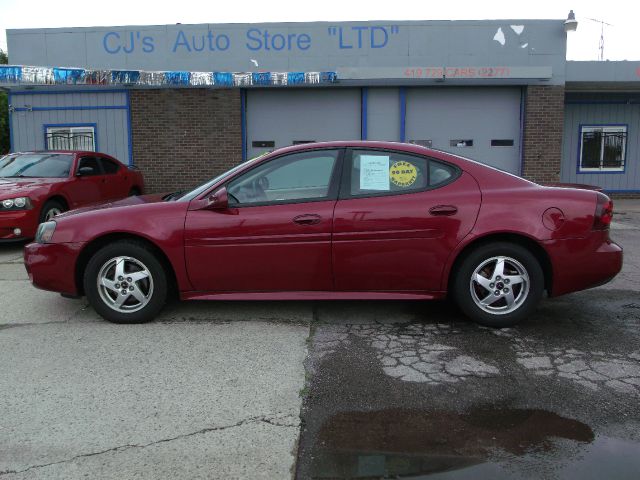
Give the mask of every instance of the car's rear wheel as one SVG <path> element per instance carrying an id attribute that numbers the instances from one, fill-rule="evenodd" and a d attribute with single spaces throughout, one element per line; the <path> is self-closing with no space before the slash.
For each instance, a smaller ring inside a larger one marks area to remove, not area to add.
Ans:
<path id="1" fill-rule="evenodd" d="M 129 196 L 138 196 L 141 194 L 139 189 L 137 187 L 133 187 L 129 192 Z"/>
<path id="2" fill-rule="evenodd" d="M 84 272 L 84 289 L 89 302 L 100 315 L 107 320 L 116 323 L 141 323 L 153 320 L 163 307 L 167 298 L 167 275 L 162 264 L 154 253 L 141 242 L 126 240 L 122 240 L 101 248 L 90 259 Z"/>
<path id="3" fill-rule="evenodd" d="M 41 223 L 52 220 L 55 216 L 67 210 L 66 206 L 58 200 L 50 200 L 46 202 L 41 210 L 39 218 L 39 223 Z"/>
<path id="4" fill-rule="evenodd" d="M 469 317 L 480 324 L 492 327 L 508 327 L 516 324 L 531 314 L 542 296 L 544 289 L 544 274 L 536 257 L 528 250 L 520 245 L 504 242 L 497 242 L 478 247 L 463 259 L 455 273 L 452 288 L 453 296 L 461 310 Z"/>

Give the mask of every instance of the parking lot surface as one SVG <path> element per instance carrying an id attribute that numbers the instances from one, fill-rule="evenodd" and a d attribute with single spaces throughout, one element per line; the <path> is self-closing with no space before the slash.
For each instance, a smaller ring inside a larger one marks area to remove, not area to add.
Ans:
<path id="1" fill-rule="evenodd" d="M 158 322 L 142 325 L 114 325 L 101 320 L 83 300 L 71 300 L 33 288 L 26 279 L 20 248 L 3 246 L 0 255 L 0 406 L 0 478 L 61 478 L 291 478 L 299 432 L 300 390 L 304 382 L 304 361 L 312 307 L 304 304 L 179 304 L 168 308 Z"/>
<path id="2" fill-rule="evenodd" d="M 638 478 L 640 467 L 640 315 L 640 210 L 632 203 L 617 215 L 611 236 L 625 247 L 625 268 L 619 277 L 604 287 L 543 301 L 535 315 L 517 328 L 498 330 L 480 327 L 467 321 L 449 303 L 387 303 L 383 304 L 349 303 L 325 305 L 317 312 L 307 365 L 309 379 L 303 410 L 303 428 L 297 468 L 297 478 L 577 478 Z"/>
<path id="3" fill-rule="evenodd" d="M 620 202 L 611 236 L 625 247 L 625 269 L 612 283 L 596 289 L 544 301 L 534 316 L 517 328 L 493 330 L 467 322 L 449 303 L 355 302 L 237 302 L 172 304 L 156 322 L 143 325 L 114 325 L 101 320 L 85 302 L 34 289 L 26 279 L 20 246 L 0 245 L 0 479 L 55 478 L 364 478 L 568 478 L 637 478 L 640 467 L 640 210 L 638 202 Z"/>

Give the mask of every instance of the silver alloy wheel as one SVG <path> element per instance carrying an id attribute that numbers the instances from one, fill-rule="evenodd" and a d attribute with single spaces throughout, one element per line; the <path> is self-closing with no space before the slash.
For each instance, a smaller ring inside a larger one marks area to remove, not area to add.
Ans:
<path id="1" fill-rule="evenodd" d="M 53 219 L 58 214 L 62 213 L 62 209 L 55 207 L 53 207 L 48 210 L 45 215 L 45 221 L 49 221 Z"/>
<path id="2" fill-rule="evenodd" d="M 503 315 L 513 312 L 523 304 L 529 294 L 530 282 L 528 273 L 522 264 L 513 258 L 502 256 L 496 256 L 483 261 L 474 271 L 470 280 L 470 293 L 476 305 L 485 312 L 496 315 Z"/>
<path id="3" fill-rule="evenodd" d="M 97 285 L 99 294 L 103 302 L 112 309 L 121 313 L 132 313 L 138 311 L 146 306 L 152 298 L 154 287 L 153 278 L 148 268 L 140 261 L 131 257 L 116 257 L 105 262 L 99 271 L 97 278 Z"/>

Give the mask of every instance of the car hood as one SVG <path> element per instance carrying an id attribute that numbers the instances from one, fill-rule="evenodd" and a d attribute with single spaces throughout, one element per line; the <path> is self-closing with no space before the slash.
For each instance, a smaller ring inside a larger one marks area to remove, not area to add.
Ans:
<path id="1" fill-rule="evenodd" d="M 120 200 L 108 202 L 101 202 L 72 210 L 60 214 L 56 216 L 56 219 L 63 218 L 91 211 L 122 207 L 141 205 L 145 204 L 161 202 L 163 197 L 166 194 L 149 194 L 151 195 L 135 196 L 131 196 Z"/>
<path id="2" fill-rule="evenodd" d="M 27 194 L 31 191 L 37 188 L 63 182 L 67 179 L 63 178 L 22 178 L 0 177 L 0 197 L 9 197 Z"/>

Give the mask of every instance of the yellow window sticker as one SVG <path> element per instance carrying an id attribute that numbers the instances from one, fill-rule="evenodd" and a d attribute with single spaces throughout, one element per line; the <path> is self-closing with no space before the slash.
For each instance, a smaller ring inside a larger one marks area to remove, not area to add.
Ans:
<path id="1" fill-rule="evenodd" d="M 417 178 L 417 168 L 412 164 L 405 161 L 397 161 L 390 167 L 390 179 L 393 184 L 400 187 L 409 187 L 413 185 Z"/>

